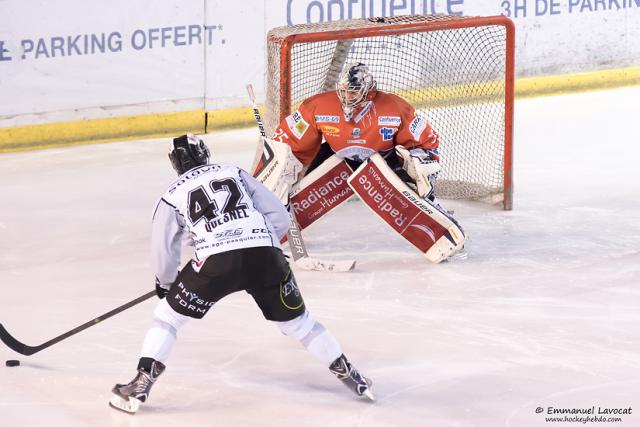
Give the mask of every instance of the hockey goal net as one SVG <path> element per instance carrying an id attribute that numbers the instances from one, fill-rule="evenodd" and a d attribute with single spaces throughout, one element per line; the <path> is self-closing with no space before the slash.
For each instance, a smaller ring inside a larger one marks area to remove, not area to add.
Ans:
<path id="1" fill-rule="evenodd" d="M 496 203 L 502 202 L 505 209 L 512 209 L 512 137 L 514 52 L 514 26 L 507 17 L 466 17 L 442 15 L 412 15 L 381 18 L 359 19 L 280 27 L 269 31 L 267 41 L 267 62 L 265 124 L 267 135 L 271 135 L 279 122 L 308 97 L 334 88 L 339 73 L 345 63 L 359 61 L 368 65 L 381 90 L 398 94 L 413 105 L 440 135 L 442 171 L 439 176 L 436 192 L 442 198 L 481 200 Z"/>

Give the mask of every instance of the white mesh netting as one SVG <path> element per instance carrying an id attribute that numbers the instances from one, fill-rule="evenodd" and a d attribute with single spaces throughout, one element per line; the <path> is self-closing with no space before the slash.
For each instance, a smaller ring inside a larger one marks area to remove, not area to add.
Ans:
<path id="1" fill-rule="evenodd" d="M 345 62 L 359 61 L 367 64 L 377 80 L 379 89 L 398 94 L 412 104 L 440 135 L 442 167 L 436 191 L 439 197 L 499 202 L 504 196 L 505 132 L 506 121 L 511 119 L 505 105 L 507 36 L 505 26 L 498 24 L 449 28 L 442 23 L 456 22 L 468 24 L 469 18 L 443 15 L 424 16 L 419 15 L 387 18 L 363 19 L 283 27 L 271 30 L 268 36 L 265 126 L 268 134 L 272 133 L 280 120 L 305 99 L 320 92 L 334 89 L 336 78 Z M 308 41 L 288 40 L 289 35 L 307 34 Z M 281 58 L 290 55 L 290 62 L 281 63 Z M 348 30 L 349 38 L 344 38 L 344 30 Z M 331 39 L 333 33 L 340 39 Z M 318 34 L 317 40 L 310 34 Z"/>

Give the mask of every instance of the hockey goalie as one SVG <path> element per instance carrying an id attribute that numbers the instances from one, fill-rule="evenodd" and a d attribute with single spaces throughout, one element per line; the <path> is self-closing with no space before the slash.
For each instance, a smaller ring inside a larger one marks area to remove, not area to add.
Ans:
<path id="1" fill-rule="evenodd" d="M 429 261 L 439 263 L 457 252 L 464 246 L 465 232 L 450 213 L 445 210 L 435 198 L 434 187 L 440 169 L 437 134 L 425 119 L 417 115 L 413 107 L 399 96 L 377 90 L 375 78 L 364 63 L 353 63 L 344 66 L 334 90 L 313 96 L 304 101 L 292 114 L 283 119 L 271 139 L 265 139 L 264 153 L 255 175 L 285 203 L 289 203 L 301 227 L 306 228 L 355 193 L 378 217 L 424 254 Z"/>

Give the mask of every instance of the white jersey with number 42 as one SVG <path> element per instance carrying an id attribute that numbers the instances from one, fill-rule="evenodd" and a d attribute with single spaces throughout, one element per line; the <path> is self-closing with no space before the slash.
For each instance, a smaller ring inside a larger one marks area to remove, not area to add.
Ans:
<path id="1" fill-rule="evenodd" d="M 152 261 L 156 275 L 162 284 L 171 284 L 175 279 L 180 260 L 181 241 L 186 233 L 194 246 L 197 260 L 202 261 L 211 255 L 232 250 L 251 247 L 270 246 L 279 247 L 279 241 L 286 233 L 288 226 L 288 214 L 281 202 L 265 187 L 243 170 L 233 166 L 221 164 L 211 164 L 194 168 L 182 175 L 171 185 L 158 202 L 153 218 L 152 241 Z"/>

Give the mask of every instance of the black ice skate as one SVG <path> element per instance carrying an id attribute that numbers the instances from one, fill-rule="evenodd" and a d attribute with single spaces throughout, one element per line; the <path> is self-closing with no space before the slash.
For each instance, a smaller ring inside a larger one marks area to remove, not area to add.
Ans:
<path id="1" fill-rule="evenodd" d="M 361 375 L 351 364 L 343 354 L 333 362 L 329 367 L 330 371 L 334 374 L 350 389 L 359 396 L 364 396 L 373 401 L 375 398 L 371 390 L 372 381 L 369 379 Z"/>
<path id="2" fill-rule="evenodd" d="M 141 403 L 145 402 L 149 395 L 152 386 L 165 369 L 165 365 L 158 361 L 148 358 L 142 358 L 139 364 L 138 372 L 134 379 L 127 384 L 117 384 L 113 387 L 112 391 L 114 395 L 109 403 L 111 407 L 131 414 L 135 414 L 139 408 Z"/>

